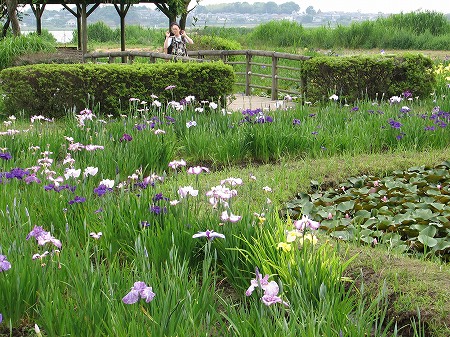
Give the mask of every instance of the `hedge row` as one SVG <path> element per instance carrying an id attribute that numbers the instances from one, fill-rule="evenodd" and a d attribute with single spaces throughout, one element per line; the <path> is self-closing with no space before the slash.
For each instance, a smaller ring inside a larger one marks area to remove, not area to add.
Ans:
<path id="1" fill-rule="evenodd" d="M 0 89 L 4 94 L 5 114 L 16 114 L 24 110 L 25 116 L 40 115 L 57 118 L 63 116 L 69 111 L 79 111 L 89 107 L 88 103 L 93 103 L 100 106 L 100 113 L 117 115 L 122 108 L 127 109 L 129 99 L 133 97 L 143 100 L 151 101 L 151 95 L 157 95 L 160 102 L 165 102 L 174 100 L 178 101 L 187 96 L 192 95 L 199 100 L 217 101 L 226 95 L 231 94 L 235 78 L 233 68 L 220 62 L 196 63 L 178 63 L 169 62 L 153 64 L 41 64 L 8 68 L 0 72 Z M 164 88 L 173 85 L 177 86 L 169 91 Z"/>
<path id="2" fill-rule="evenodd" d="M 431 59 L 420 54 L 407 54 L 399 56 L 384 56 L 380 55 L 374 56 L 333 57 L 327 56 L 314 57 L 304 62 L 302 73 L 304 79 L 306 100 L 314 102 L 328 100 L 331 94 L 337 94 L 341 100 L 350 103 L 360 99 L 379 99 L 383 95 L 388 98 L 395 95 L 399 95 L 406 91 L 410 91 L 414 96 L 425 97 L 431 93 L 436 82 L 435 76 L 433 72 L 433 63 Z"/>

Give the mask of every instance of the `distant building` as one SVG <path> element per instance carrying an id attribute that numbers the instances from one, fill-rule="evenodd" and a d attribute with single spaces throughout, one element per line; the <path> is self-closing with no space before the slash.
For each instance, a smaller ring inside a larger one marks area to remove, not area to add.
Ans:
<path id="1" fill-rule="evenodd" d="M 73 28 L 77 26 L 77 21 L 75 19 L 71 19 L 67 21 L 66 22 L 66 27 L 68 27 Z"/>

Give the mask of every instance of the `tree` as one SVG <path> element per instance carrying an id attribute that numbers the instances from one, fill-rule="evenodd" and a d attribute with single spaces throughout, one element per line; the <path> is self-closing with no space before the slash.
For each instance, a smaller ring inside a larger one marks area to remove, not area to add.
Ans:
<path id="1" fill-rule="evenodd" d="M 12 28 L 13 34 L 14 36 L 18 36 L 21 34 L 18 16 L 17 15 L 18 0 L 5 0 L 6 2 L 7 15 Z"/>
<path id="2" fill-rule="evenodd" d="M 316 11 L 313 6 L 308 6 L 305 11 L 306 14 L 311 15 L 315 15 L 316 13 Z"/>
<path id="3" fill-rule="evenodd" d="M 19 20 L 21 20 L 19 9 L 18 10 L 19 5 L 17 0 L 12 1 L 6 0 L 0 0 L 0 20 L 2 24 L 0 37 L 2 38 L 6 36 L 10 25 L 11 25 L 14 35 L 16 36 L 20 35 L 20 29 Z M 23 7 L 24 5 L 19 6 Z"/>
<path id="4" fill-rule="evenodd" d="M 284 13 L 289 14 L 294 12 L 298 12 L 300 10 L 300 6 L 297 4 L 293 2 L 287 2 L 279 5 L 280 11 L 280 13 Z"/>
<path id="5" fill-rule="evenodd" d="M 155 3 L 155 6 L 165 15 L 166 15 L 169 20 L 169 27 L 172 22 L 176 22 L 178 17 L 180 18 L 179 23 L 181 30 L 185 29 L 187 17 L 188 15 L 197 5 L 190 9 L 188 8 L 192 0 L 167 0 L 167 3 Z M 198 4 L 201 0 L 194 0 Z"/>
<path id="6" fill-rule="evenodd" d="M 269 2 L 265 3 L 264 13 L 271 13 L 276 14 L 274 13 L 279 13 L 279 7 L 276 3 L 272 1 L 273 2 Z"/>

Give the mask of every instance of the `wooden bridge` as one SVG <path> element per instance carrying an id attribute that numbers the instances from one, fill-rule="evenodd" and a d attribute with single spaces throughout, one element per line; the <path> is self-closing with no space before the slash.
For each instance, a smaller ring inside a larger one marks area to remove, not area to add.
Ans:
<path id="1" fill-rule="evenodd" d="M 188 62 L 201 62 L 217 60 L 221 60 L 226 64 L 232 65 L 238 80 L 235 84 L 240 87 L 243 87 L 243 94 L 250 97 L 254 88 L 265 90 L 269 93 L 272 100 L 277 100 L 280 93 L 304 97 L 304 86 L 305 80 L 301 74 L 302 65 L 304 61 L 311 58 L 308 56 L 269 51 L 255 50 L 198 50 L 200 51 L 189 51 L 189 57 L 177 57 L 177 61 Z M 142 61 L 151 63 L 162 62 L 175 59 L 172 55 L 157 52 L 135 51 L 111 51 L 109 52 L 97 52 L 87 53 L 83 55 L 84 62 L 103 63 L 114 63 L 118 62 L 125 63 L 142 62 Z"/>

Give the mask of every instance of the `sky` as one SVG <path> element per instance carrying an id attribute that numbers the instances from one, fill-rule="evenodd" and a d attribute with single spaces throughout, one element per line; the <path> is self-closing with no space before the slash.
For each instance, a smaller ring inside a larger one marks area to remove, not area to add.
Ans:
<path id="1" fill-rule="evenodd" d="M 355 12 L 359 11 L 363 13 L 376 13 L 380 12 L 387 13 L 405 13 L 420 10 L 426 11 L 426 10 L 446 13 L 450 13 L 450 0 L 375 0 L 370 1 L 360 0 L 347 0 L 343 1 L 329 0 L 306 0 L 302 1 L 298 0 L 269 0 L 279 4 L 285 3 L 291 1 L 299 5 L 302 12 L 309 6 L 313 6 L 316 11 L 320 9 L 322 11 L 332 11 Z M 259 2 L 269 2 L 265 0 L 201 0 L 200 5 L 208 5 L 222 3 L 246 2 L 250 3 Z"/>

